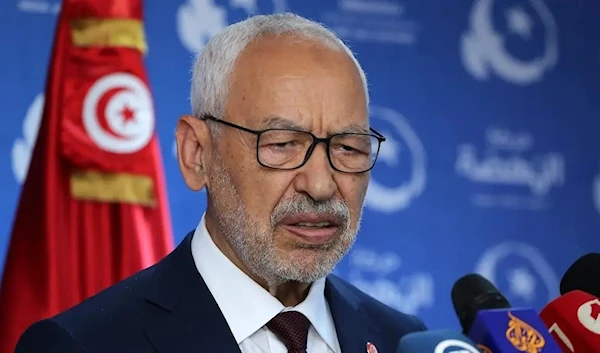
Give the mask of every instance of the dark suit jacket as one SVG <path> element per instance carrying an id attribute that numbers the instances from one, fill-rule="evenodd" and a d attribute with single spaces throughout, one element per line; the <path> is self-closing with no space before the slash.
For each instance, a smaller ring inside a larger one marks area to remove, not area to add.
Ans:
<path id="1" fill-rule="evenodd" d="M 59 315 L 33 324 L 20 338 L 15 353 L 130 353 L 134 352 L 181 353 L 228 353 L 241 352 L 220 310 L 196 268 L 191 253 L 192 231 L 174 251 L 157 264 L 132 276 Z M 353 286 L 336 276 L 329 276 L 326 282 L 325 294 L 332 314 L 341 348 L 344 353 L 365 353 L 367 341 L 373 343 L 380 353 L 395 352 L 399 340 L 403 335 L 415 331 L 425 330 L 424 324 L 417 318 L 399 312 L 366 295 Z"/>

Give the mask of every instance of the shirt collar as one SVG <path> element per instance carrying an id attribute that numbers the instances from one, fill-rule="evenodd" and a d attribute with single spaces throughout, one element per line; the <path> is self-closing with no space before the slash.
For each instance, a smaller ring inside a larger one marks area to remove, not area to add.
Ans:
<path id="1" fill-rule="evenodd" d="M 319 279 L 312 284 L 306 299 L 295 307 L 287 308 L 267 291 L 242 271 L 223 254 L 213 241 L 206 227 L 204 214 L 195 232 L 191 244 L 193 259 L 197 269 L 201 275 L 223 314 L 236 340 L 238 345 L 268 323 L 275 316 L 282 311 L 295 310 L 300 312 L 307 317 L 316 331 L 332 350 L 335 350 L 336 335 L 332 318 L 324 294 L 326 278 Z"/>
<path id="2" fill-rule="evenodd" d="M 306 299 L 295 307 L 287 308 L 284 309 L 285 311 L 292 310 L 298 311 L 305 315 L 309 320 L 314 329 L 329 347 L 331 351 L 335 352 L 336 348 L 337 336 L 335 331 L 335 327 L 324 293 L 326 280 L 325 278 L 321 278 L 312 283 L 307 296 Z"/>

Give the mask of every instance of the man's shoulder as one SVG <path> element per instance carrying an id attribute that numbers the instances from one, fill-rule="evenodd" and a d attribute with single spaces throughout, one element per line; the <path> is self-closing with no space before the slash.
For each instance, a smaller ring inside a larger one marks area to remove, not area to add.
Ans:
<path id="1" fill-rule="evenodd" d="M 146 291 L 156 269 L 156 265 L 140 271 L 125 279 L 109 287 L 95 295 L 83 301 L 79 304 L 51 318 L 70 330 L 76 331 L 84 321 L 93 322 L 113 321 L 121 317 L 135 313 L 139 311 L 141 305 L 144 304 L 144 298 Z"/>
<path id="2" fill-rule="evenodd" d="M 40 352 L 46 348 L 37 346 L 38 342 L 43 343 L 46 347 L 59 348 L 65 352 L 81 352 L 84 347 L 86 352 L 104 351 L 116 348 L 111 345 L 118 343 L 120 347 L 125 347 L 129 344 L 136 345 L 135 341 L 144 333 L 139 330 L 148 306 L 144 298 L 147 286 L 152 280 L 153 274 L 156 269 L 156 265 L 139 272 L 117 283 L 61 313 L 53 317 L 35 323 L 27 329 L 20 339 L 17 352 Z"/>
<path id="3" fill-rule="evenodd" d="M 396 334 L 401 332 L 406 333 L 417 331 L 422 331 L 427 329 L 423 321 L 416 316 L 402 312 L 376 299 L 362 291 L 355 286 L 343 279 L 334 275 L 329 275 L 328 280 L 338 288 L 353 296 L 360 307 L 360 310 L 376 324 L 380 330 L 392 332 Z"/>

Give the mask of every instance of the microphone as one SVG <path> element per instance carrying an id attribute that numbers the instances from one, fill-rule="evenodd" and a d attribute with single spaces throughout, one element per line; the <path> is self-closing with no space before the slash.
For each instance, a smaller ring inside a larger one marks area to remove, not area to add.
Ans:
<path id="1" fill-rule="evenodd" d="M 583 353 L 589 353 L 600 352 L 600 300 L 596 297 L 582 291 L 577 290 L 573 290 L 547 304 L 540 313 L 540 317 L 549 329 L 549 332 L 554 336 L 564 352 Z"/>
<path id="2" fill-rule="evenodd" d="M 588 253 L 577 260 L 568 268 L 563 277 L 560 284 L 560 291 L 561 295 L 567 294 L 569 292 L 575 290 L 580 290 L 600 298 L 600 276 L 598 275 L 600 272 L 600 253 Z"/>
<path id="3" fill-rule="evenodd" d="M 456 281 L 451 291 L 451 297 L 454 309 L 457 315 L 464 334 L 469 334 L 478 312 L 483 309 L 504 309 L 512 307 L 507 299 L 501 294 L 493 284 L 479 274 L 469 274 Z"/>
<path id="4" fill-rule="evenodd" d="M 549 329 L 550 332 L 564 351 L 578 353 L 599 352 L 600 342 L 600 301 L 598 297 L 600 293 L 600 283 L 598 273 L 600 269 L 600 253 L 590 253 L 581 257 L 567 270 L 560 283 L 560 291 L 562 295 L 545 306 L 540 313 L 541 318 Z"/>
<path id="5" fill-rule="evenodd" d="M 562 353 L 558 345 L 550 335 L 547 328 L 534 310 L 525 308 L 511 308 L 510 303 L 493 284 L 479 274 L 470 274 L 461 278 L 454 284 L 451 295 L 454 308 L 464 331 L 470 339 L 477 343 L 484 352 L 503 353 L 523 352 L 534 353 L 540 352 L 547 353 Z"/>
<path id="6" fill-rule="evenodd" d="M 397 353 L 480 353 L 473 342 L 468 338 L 456 331 L 450 330 L 435 330 L 433 331 L 421 331 L 408 334 L 402 337 L 398 346 Z"/>

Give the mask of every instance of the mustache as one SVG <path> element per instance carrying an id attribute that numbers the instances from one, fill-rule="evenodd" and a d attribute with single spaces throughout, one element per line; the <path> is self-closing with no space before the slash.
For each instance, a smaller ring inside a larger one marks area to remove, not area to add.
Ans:
<path id="1" fill-rule="evenodd" d="M 292 215 L 303 213 L 309 213 L 324 214 L 333 217 L 339 221 L 341 226 L 345 229 L 349 226 L 350 211 L 348 206 L 344 201 L 337 199 L 332 199 L 321 201 L 316 201 L 307 196 L 299 196 L 289 200 L 280 202 L 273 211 L 271 217 L 271 226 L 273 227 L 285 218 Z"/>

